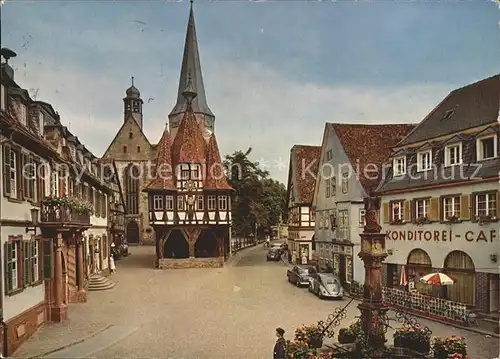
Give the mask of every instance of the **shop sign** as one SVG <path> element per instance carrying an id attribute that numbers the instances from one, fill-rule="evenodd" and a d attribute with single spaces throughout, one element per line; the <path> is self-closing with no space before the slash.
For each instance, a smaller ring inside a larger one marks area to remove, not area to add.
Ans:
<path id="1" fill-rule="evenodd" d="M 442 230 L 440 231 L 436 230 L 432 231 L 428 230 L 401 230 L 397 231 L 389 230 L 386 233 L 386 240 L 399 241 L 423 241 L 432 242 L 450 242 L 453 240 L 460 240 L 464 239 L 468 242 L 493 242 L 498 239 L 497 230 L 489 230 L 471 231 L 471 230 L 460 233 L 456 233 L 451 230 Z"/>

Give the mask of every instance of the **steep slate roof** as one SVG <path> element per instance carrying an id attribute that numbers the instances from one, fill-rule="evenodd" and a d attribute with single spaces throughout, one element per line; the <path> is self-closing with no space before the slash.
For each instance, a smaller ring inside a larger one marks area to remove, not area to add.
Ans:
<path id="1" fill-rule="evenodd" d="M 205 164 L 206 144 L 200 127 L 197 122 L 194 113 L 189 107 L 188 110 L 184 115 L 172 145 L 172 157 L 174 166 L 180 163 L 196 163 Z"/>
<path id="2" fill-rule="evenodd" d="M 231 187 L 228 183 L 222 167 L 222 163 L 215 135 L 211 135 L 209 141 L 207 151 L 207 162 L 205 184 L 204 188 L 209 189 L 231 189 Z"/>
<path id="3" fill-rule="evenodd" d="M 458 89 L 453 91 L 419 124 L 417 128 L 406 137 L 398 146 L 403 146 L 418 142 L 480 126 L 489 124 L 497 120 L 499 116 L 500 96 L 500 75 L 496 75 Z"/>
<path id="4" fill-rule="evenodd" d="M 157 151 L 156 163 L 154 171 L 154 179 L 146 186 L 146 190 L 156 190 L 160 189 L 167 190 L 175 190 L 176 188 L 174 184 L 173 175 L 172 159 L 171 148 L 171 139 L 170 135 L 166 126 L 162 136 L 157 146 L 158 150 Z"/>
<path id="5" fill-rule="evenodd" d="M 194 16 L 192 4 L 191 5 L 187 28 L 182 64 L 179 82 L 178 93 L 176 104 L 169 115 L 170 116 L 187 111 L 187 102 L 182 93 L 187 88 L 189 79 L 190 78 L 197 96 L 193 101 L 192 105 L 194 113 L 202 113 L 209 116 L 214 116 L 207 103 L 201 68 L 200 58 L 196 33 Z"/>
<path id="6" fill-rule="evenodd" d="M 355 170 L 359 169 L 358 174 L 359 180 L 365 191 L 368 194 L 375 189 L 380 181 L 382 167 L 384 163 L 391 155 L 391 148 L 409 133 L 417 125 L 413 124 L 386 124 L 382 125 L 376 124 L 370 125 L 344 124 L 334 123 L 330 124 L 338 138 L 346 154 Z M 376 177 L 372 171 L 376 168 L 378 169 L 378 174 Z"/>
<path id="7" fill-rule="evenodd" d="M 291 150 L 291 163 L 293 167 L 290 169 L 294 175 L 293 181 L 294 185 L 294 190 L 296 195 L 295 202 L 297 203 L 312 204 L 313 200 L 315 186 L 319 165 L 319 160 L 321 152 L 321 146 L 294 145 Z M 309 168 L 311 173 L 307 169 Z"/>

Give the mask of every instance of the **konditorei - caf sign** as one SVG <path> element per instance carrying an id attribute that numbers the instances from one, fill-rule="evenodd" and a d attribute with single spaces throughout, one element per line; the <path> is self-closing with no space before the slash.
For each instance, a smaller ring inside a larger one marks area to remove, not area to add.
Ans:
<path id="1" fill-rule="evenodd" d="M 386 230 L 386 240 L 397 241 L 412 241 L 435 242 L 445 242 L 460 241 L 464 240 L 468 242 L 482 242 L 486 243 L 498 241 L 498 231 L 494 229 L 492 230 L 484 230 L 474 231 L 470 230 L 459 232 L 454 232 L 451 230 Z"/>

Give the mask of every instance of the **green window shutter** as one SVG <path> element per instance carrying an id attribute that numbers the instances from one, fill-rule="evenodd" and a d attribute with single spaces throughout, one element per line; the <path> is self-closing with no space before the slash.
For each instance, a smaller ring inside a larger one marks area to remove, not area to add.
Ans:
<path id="1" fill-rule="evenodd" d="M 28 241 L 22 241 L 22 250 L 23 264 L 21 269 L 22 273 L 22 285 L 24 288 L 30 285 L 30 258 L 29 254 L 30 250 L 30 242 Z"/>
<path id="2" fill-rule="evenodd" d="M 6 144 L 3 148 L 4 157 L 3 158 L 3 188 L 5 196 L 9 196 L 11 195 L 10 174 L 11 170 L 10 163 L 11 150 L 10 146 Z"/>
<path id="3" fill-rule="evenodd" d="M 11 264 L 12 256 L 12 243 L 8 242 L 4 244 L 4 250 L 5 270 L 4 274 L 5 286 L 5 294 L 8 295 L 12 292 L 12 288 L 13 286 L 11 272 L 12 274 L 12 262 Z"/>
<path id="4" fill-rule="evenodd" d="M 30 250 L 31 248 L 30 255 L 30 267 L 31 283 L 33 284 L 35 281 L 35 261 L 34 257 L 35 253 L 35 248 L 37 240 L 32 240 L 30 243 Z M 37 282 L 40 279 L 38 275 L 38 279 Z"/>
<path id="5" fill-rule="evenodd" d="M 43 273 L 44 279 L 48 280 L 52 280 L 53 252 L 52 239 L 47 239 L 43 240 Z"/>

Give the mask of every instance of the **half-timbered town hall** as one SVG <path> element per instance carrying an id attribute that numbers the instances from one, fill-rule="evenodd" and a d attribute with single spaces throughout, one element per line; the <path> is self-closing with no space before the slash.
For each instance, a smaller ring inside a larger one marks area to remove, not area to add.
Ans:
<path id="1" fill-rule="evenodd" d="M 231 213 L 231 188 L 228 184 L 222 169 L 221 158 L 214 132 L 215 117 L 207 103 L 203 81 L 195 27 L 194 14 L 191 6 L 189 16 L 176 103 L 169 115 L 169 121 L 158 144 L 151 144 L 143 132 L 142 100 L 139 91 L 134 84 L 127 90 L 124 101 L 124 123 L 104 155 L 114 159 L 120 169 L 121 179 L 127 210 L 126 233 L 129 243 L 156 244 L 158 261 L 157 265 L 162 268 L 221 266 L 229 253 Z"/>

